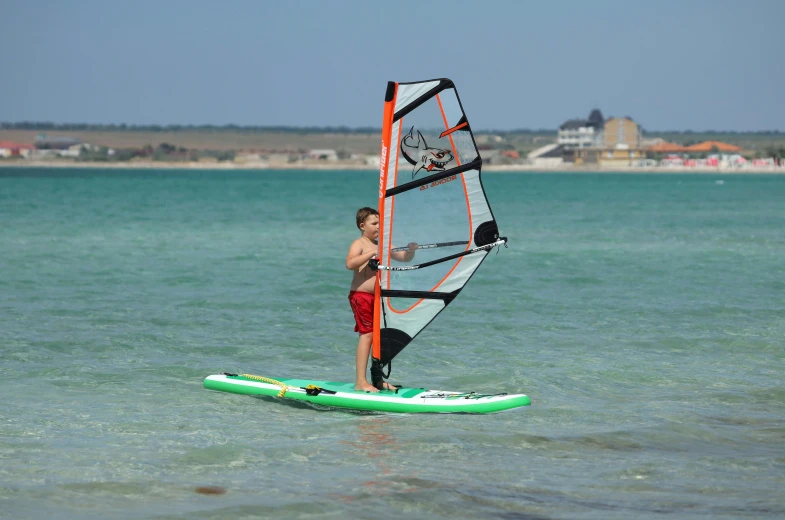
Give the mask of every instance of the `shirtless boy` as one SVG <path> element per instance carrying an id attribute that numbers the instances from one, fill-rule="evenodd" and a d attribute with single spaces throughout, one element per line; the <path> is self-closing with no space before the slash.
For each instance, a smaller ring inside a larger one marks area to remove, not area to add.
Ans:
<path id="1" fill-rule="evenodd" d="M 360 333 L 356 356 L 356 380 L 355 389 L 370 392 L 380 391 L 367 380 L 367 365 L 372 343 L 375 283 L 376 272 L 368 266 L 368 262 L 378 254 L 379 216 L 377 211 L 367 206 L 358 210 L 356 217 L 356 224 L 362 235 L 351 244 L 346 259 L 346 268 L 354 273 L 350 288 L 349 299 L 356 321 L 355 332 Z M 416 242 L 408 244 L 409 250 L 396 252 L 391 255 L 393 259 L 400 261 L 410 261 L 414 256 L 417 246 Z M 384 389 L 395 389 L 390 384 L 384 382 Z"/>

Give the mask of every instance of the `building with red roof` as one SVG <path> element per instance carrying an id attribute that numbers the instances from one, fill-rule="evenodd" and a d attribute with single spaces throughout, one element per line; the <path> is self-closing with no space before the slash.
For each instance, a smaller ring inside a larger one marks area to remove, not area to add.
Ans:
<path id="1" fill-rule="evenodd" d="M 743 149 L 737 146 L 717 141 L 707 141 L 686 147 L 685 152 L 702 152 L 704 153 L 709 152 L 741 152 Z"/>
<path id="2" fill-rule="evenodd" d="M 19 143 L 11 141 L 0 141 L 0 157 L 27 157 L 33 149 L 33 146 L 29 144 Z"/>

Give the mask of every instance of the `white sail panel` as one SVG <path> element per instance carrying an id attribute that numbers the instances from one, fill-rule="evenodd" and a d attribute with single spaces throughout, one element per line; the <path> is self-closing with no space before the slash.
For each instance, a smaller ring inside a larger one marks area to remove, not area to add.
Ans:
<path id="1" fill-rule="evenodd" d="M 395 311 L 395 307 L 389 306 L 388 302 L 384 302 L 388 305 L 386 308 L 386 318 L 388 327 L 403 331 L 408 335 L 412 337 L 416 336 L 440 311 L 444 309 L 445 305 L 441 300 L 419 300 L 413 299 L 393 298 L 394 301 L 401 310 Z M 417 305 L 417 312 L 400 312 L 409 308 L 413 305 Z"/>
<path id="2" fill-rule="evenodd" d="M 401 84 L 398 86 L 394 111 L 397 112 L 403 109 L 426 93 L 440 84 L 439 80 L 423 82 L 408 84 Z"/>

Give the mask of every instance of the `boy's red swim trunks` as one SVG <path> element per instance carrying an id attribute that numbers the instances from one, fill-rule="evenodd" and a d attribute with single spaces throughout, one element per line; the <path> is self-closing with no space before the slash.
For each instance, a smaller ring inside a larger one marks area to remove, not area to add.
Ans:
<path id="1" fill-rule="evenodd" d="M 359 291 L 350 291 L 348 298 L 354 314 L 356 325 L 354 330 L 361 334 L 365 334 L 373 332 L 374 295 L 370 293 Z"/>

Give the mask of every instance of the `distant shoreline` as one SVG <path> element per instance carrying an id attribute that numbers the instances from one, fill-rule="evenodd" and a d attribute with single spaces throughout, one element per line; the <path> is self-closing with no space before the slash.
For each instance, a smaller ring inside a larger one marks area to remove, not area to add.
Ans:
<path id="1" fill-rule="evenodd" d="M 364 164 L 333 162 L 326 164 L 281 164 L 269 165 L 260 163 L 208 162 L 163 162 L 147 161 L 107 163 L 99 162 L 46 161 L 18 161 L 0 161 L 0 168 L 39 169 L 47 168 L 70 169 L 153 170 L 235 170 L 254 171 L 303 170 L 336 171 L 364 171 L 375 172 L 379 169 Z M 658 174 L 679 173 L 738 175 L 749 174 L 785 174 L 785 166 L 774 167 L 716 168 L 644 167 L 571 166 L 563 164 L 556 167 L 547 167 L 528 165 L 488 165 L 483 167 L 483 172 L 526 173 L 623 173 L 629 174 L 644 173 Z"/>

